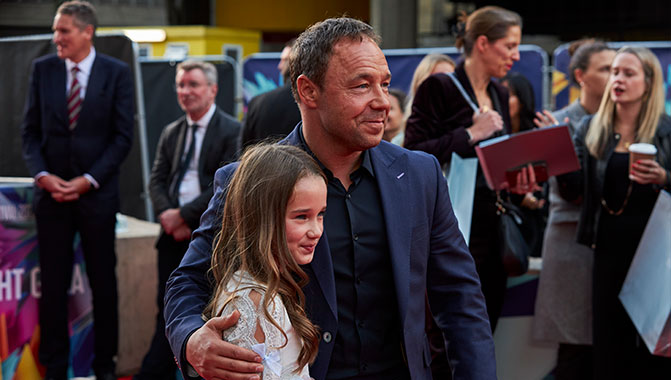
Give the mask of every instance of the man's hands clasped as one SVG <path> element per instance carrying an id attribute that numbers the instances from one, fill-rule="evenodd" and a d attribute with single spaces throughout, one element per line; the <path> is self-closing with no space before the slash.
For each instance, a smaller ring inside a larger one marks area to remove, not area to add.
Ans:
<path id="1" fill-rule="evenodd" d="M 51 193 L 52 198 L 58 202 L 68 202 L 78 200 L 80 196 L 91 190 L 91 184 L 88 179 L 82 176 L 76 177 L 69 181 L 64 180 L 58 176 L 52 174 L 48 174 L 37 179 L 37 185 L 42 188 Z"/>

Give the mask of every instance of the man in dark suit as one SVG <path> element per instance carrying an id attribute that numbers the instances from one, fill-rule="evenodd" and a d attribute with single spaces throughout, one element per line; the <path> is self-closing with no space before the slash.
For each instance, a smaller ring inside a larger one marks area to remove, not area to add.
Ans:
<path id="1" fill-rule="evenodd" d="M 248 146 L 268 138 L 282 138 L 289 134 L 301 119 L 300 112 L 291 92 L 288 64 L 294 39 L 288 42 L 282 51 L 278 68 L 284 79 L 284 84 L 280 87 L 255 97 L 250 101 L 241 132 L 240 137 L 240 143 L 241 151 Z"/>
<path id="2" fill-rule="evenodd" d="M 165 335 L 165 324 L 163 316 L 165 288 L 166 282 L 171 273 L 179 264 L 188 247 L 191 232 L 198 227 L 200 218 L 213 194 L 212 183 L 215 171 L 221 166 L 236 159 L 237 143 L 240 127 L 240 123 L 214 104 L 217 92 L 217 71 L 213 64 L 190 60 L 178 64 L 176 74 L 176 85 L 178 102 L 186 114 L 164 128 L 159 141 L 149 186 L 151 199 L 162 227 L 156 246 L 158 250 L 158 291 L 157 300 L 159 311 L 157 316 L 155 333 L 148 353 L 145 357 L 140 372 L 133 378 L 139 380 L 156 380 L 175 379 L 176 367 L 170 347 Z"/>
<path id="3" fill-rule="evenodd" d="M 391 77 L 386 60 L 378 45 L 379 38 L 368 24 L 348 18 L 327 19 L 310 27 L 296 41 L 291 63 L 292 89 L 301 110 L 302 121 L 282 143 L 299 146 L 317 158 L 328 179 L 328 199 L 324 233 L 316 248 L 313 262 L 303 267 L 310 280 L 305 289 L 307 315 L 322 331 L 318 356 L 310 368 L 310 376 L 316 379 L 431 379 L 429 342 L 424 332 L 426 294 L 438 326 L 444 335 L 455 379 L 496 379 L 493 339 L 475 266 L 458 226 L 450 202 L 446 184 L 437 160 L 426 153 L 409 151 L 381 140 L 390 106 L 388 88 Z M 263 369 L 261 358 L 253 352 L 221 340 L 221 331 L 237 323 L 237 313 L 203 322 L 201 314 L 212 293 L 211 282 L 206 274 L 210 265 L 212 240 L 219 224 L 223 195 L 236 166 L 232 163 L 216 172 L 214 196 L 180 266 L 171 276 L 166 289 L 166 333 L 185 376 L 199 375 L 205 378 L 253 378 Z"/>
<path id="4" fill-rule="evenodd" d="M 98 379 L 113 379 L 118 342 L 118 325 L 115 242 L 115 215 L 119 208 L 119 168 L 131 147 L 133 132 L 133 86 L 129 67 L 120 61 L 95 52 L 92 42 L 96 26 L 95 9 L 87 2 L 72 1 L 64 3 L 58 8 L 53 25 L 53 40 L 57 47 L 57 54 L 39 58 L 34 62 L 22 131 L 24 159 L 35 182 L 34 210 L 36 218 L 41 274 L 41 295 L 39 307 L 40 339 L 39 360 L 45 366 L 47 379 L 66 379 L 69 350 L 68 309 L 68 291 L 72 273 L 75 233 L 79 233 L 93 298 L 94 354 L 93 369 Z"/>

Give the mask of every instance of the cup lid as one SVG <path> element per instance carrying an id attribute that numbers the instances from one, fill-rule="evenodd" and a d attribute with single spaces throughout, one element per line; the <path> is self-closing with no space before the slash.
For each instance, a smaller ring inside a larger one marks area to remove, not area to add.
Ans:
<path id="1" fill-rule="evenodd" d="M 641 154 L 645 154 L 654 155 L 657 153 L 657 149 L 654 145 L 646 143 L 634 143 L 636 144 L 631 144 L 628 149 L 631 152 L 633 152 Z"/>

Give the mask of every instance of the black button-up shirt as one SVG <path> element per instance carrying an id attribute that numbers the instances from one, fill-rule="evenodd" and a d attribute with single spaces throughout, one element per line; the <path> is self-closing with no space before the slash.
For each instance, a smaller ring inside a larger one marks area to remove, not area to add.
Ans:
<path id="1" fill-rule="evenodd" d="M 338 311 L 338 328 L 326 379 L 377 378 L 409 379 L 408 371 L 402 356 L 402 335 L 384 216 L 378 187 L 368 151 L 363 151 L 361 166 L 350 175 L 352 183 L 348 189 L 326 168 L 320 164 L 328 179 L 327 211 L 325 217 L 325 230 L 333 263 Z M 301 133 L 301 139 L 305 150 L 311 153 Z"/>

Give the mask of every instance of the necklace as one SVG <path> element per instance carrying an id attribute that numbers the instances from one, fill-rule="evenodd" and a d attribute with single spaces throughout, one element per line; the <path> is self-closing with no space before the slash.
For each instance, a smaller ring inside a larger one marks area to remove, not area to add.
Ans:
<path id="1" fill-rule="evenodd" d="M 608 206 L 606 201 L 602 196 L 601 203 L 604 208 L 609 214 L 614 216 L 618 216 L 622 214 L 627 204 L 629 199 L 632 192 L 633 184 L 633 183 L 630 179 L 625 198 L 620 209 L 616 211 L 611 210 Z"/>
<path id="2" fill-rule="evenodd" d="M 629 146 L 634 142 L 628 141 L 630 142 L 623 142 L 624 146 L 624 148 L 628 150 Z M 619 141 L 622 137 L 623 136 L 619 133 L 615 133 L 614 135 L 615 139 Z"/>

